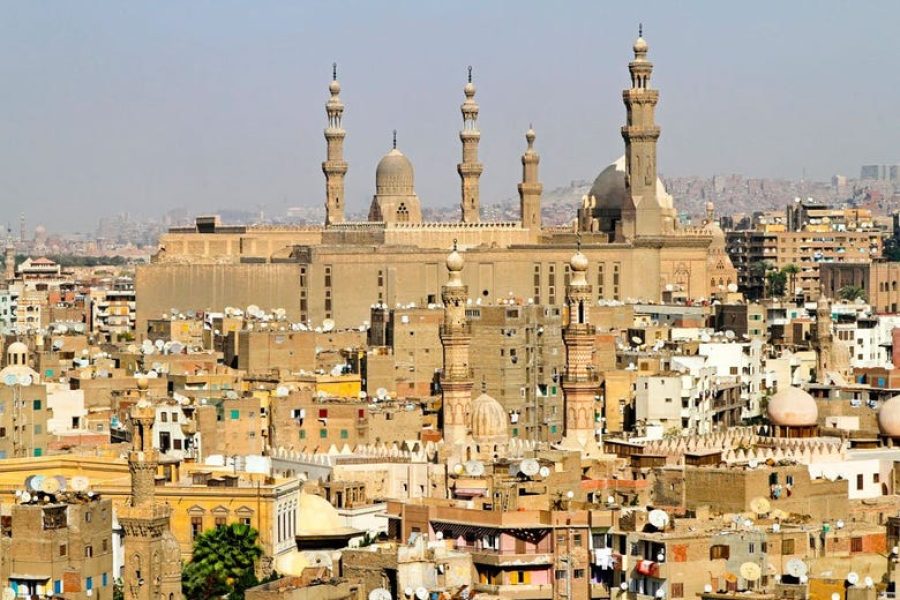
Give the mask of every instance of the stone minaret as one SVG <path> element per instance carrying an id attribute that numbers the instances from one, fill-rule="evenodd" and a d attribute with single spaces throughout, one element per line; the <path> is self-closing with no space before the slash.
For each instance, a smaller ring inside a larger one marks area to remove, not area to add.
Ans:
<path id="1" fill-rule="evenodd" d="M 128 461 L 131 478 L 131 495 L 129 503 L 118 510 L 118 519 L 124 531 L 124 594 L 127 599 L 142 600 L 151 600 L 175 598 L 181 599 L 181 566 L 180 547 L 170 530 L 170 506 L 155 502 L 155 479 L 160 453 L 153 447 L 152 432 L 156 409 L 146 398 L 147 380 L 143 379 L 138 382 L 141 398 L 131 411 L 132 435 L 132 449 L 129 453 Z"/>
<path id="2" fill-rule="evenodd" d="M 595 339 L 595 328 L 589 324 L 589 311 L 593 296 L 592 287 L 587 281 L 588 258 L 579 249 L 570 261 L 571 279 L 567 286 L 565 299 L 568 315 L 568 321 L 563 330 L 563 339 L 566 355 L 566 363 L 561 386 L 563 391 L 565 411 L 565 433 L 561 446 L 566 449 L 581 451 L 583 456 L 593 458 L 601 453 L 595 438 L 595 398 L 599 390 L 599 381 L 592 362 Z"/>
<path id="3" fill-rule="evenodd" d="M 530 230 L 534 233 L 539 233 L 541 228 L 541 203 L 542 185 L 539 180 L 538 171 L 540 157 L 533 147 L 536 135 L 532 127 L 526 133 L 527 148 L 521 159 L 523 167 L 523 173 L 522 182 L 517 186 L 520 198 L 520 214 L 523 227 Z"/>
<path id="4" fill-rule="evenodd" d="M 469 359 L 469 350 L 471 335 L 465 312 L 468 298 L 468 290 L 461 278 L 464 260 L 457 250 L 454 241 L 454 249 L 445 262 L 450 277 L 442 289 L 441 294 L 444 307 L 444 319 L 440 329 L 440 336 L 443 349 L 443 368 L 441 376 L 443 423 L 443 439 L 449 447 L 448 451 L 452 453 L 455 446 L 466 441 L 468 430 L 468 421 L 471 408 L 473 382 Z"/>
<path id="5" fill-rule="evenodd" d="M 472 67 L 468 68 L 468 81 L 464 89 L 466 99 L 461 106 L 464 128 L 459 134 L 462 145 L 462 162 L 458 164 L 458 172 L 461 178 L 461 195 L 462 223 L 476 223 L 480 221 L 480 209 L 479 178 L 483 171 L 483 166 L 478 160 L 478 146 L 480 139 L 480 133 L 477 126 L 479 108 L 474 99 L 476 89 L 472 81 Z"/>
<path id="6" fill-rule="evenodd" d="M 15 279 L 15 247 L 12 240 L 12 235 L 11 230 L 8 233 L 5 251 L 5 282 L 8 284 Z"/>
<path id="7" fill-rule="evenodd" d="M 327 143 L 327 159 L 321 165 L 326 178 L 326 226 L 344 222 L 344 208 L 345 204 L 344 187 L 344 178 L 348 168 L 343 156 L 343 144 L 345 136 L 345 131 L 342 127 L 342 117 L 344 106 L 339 97 L 340 85 L 337 79 L 337 67 L 335 62 L 333 66 L 333 79 L 329 87 L 331 97 L 326 104 L 326 110 L 328 118 L 328 125 L 324 132 Z"/>
<path id="8" fill-rule="evenodd" d="M 830 303 L 822 290 L 817 301 L 816 312 L 816 329 L 815 346 L 817 362 L 816 373 L 816 382 L 825 384 L 828 380 L 828 373 L 836 367 L 832 365 L 833 345 L 831 307 Z"/>
<path id="9" fill-rule="evenodd" d="M 626 174 L 626 190 L 629 200 L 623 208 L 623 233 L 626 238 L 660 235 L 663 230 L 663 211 L 657 200 L 657 143 L 661 129 L 656 125 L 654 115 L 660 92 L 649 87 L 653 64 L 647 60 L 648 45 L 642 36 L 642 29 L 633 47 L 635 58 L 629 64 L 631 79 L 631 88 L 623 91 L 623 98 L 627 113 L 627 122 L 621 131 L 625 142 Z"/>

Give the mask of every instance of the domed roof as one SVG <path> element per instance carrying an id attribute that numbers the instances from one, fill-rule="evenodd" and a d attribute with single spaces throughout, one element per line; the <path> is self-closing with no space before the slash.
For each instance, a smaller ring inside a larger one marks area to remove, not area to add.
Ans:
<path id="1" fill-rule="evenodd" d="M 648 52 L 648 45 L 646 41 L 643 37 L 638 37 L 635 41 L 633 47 L 633 51 L 637 54 L 642 54 Z"/>
<path id="2" fill-rule="evenodd" d="M 304 569 L 310 566 L 310 562 L 302 552 L 293 549 L 291 552 L 277 556 L 275 559 L 275 569 L 280 575 L 289 576 L 301 576 Z"/>
<path id="3" fill-rule="evenodd" d="M 627 204 L 628 196 L 625 183 L 626 165 L 625 155 L 615 161 L 602 170 L 595 180 L 588 195 L 597 199 L 597 207 L 600 211 L 609 210 L 619 211 Z M 656 200 L 662 208 L 672 208 L 673 204 L 671 196 L 667 193 L 664 185 L 661 180 L 657 177 L 656 194 Z"/>
<path id="4" fill-rule="evenodd" d="M 483 443 L 496 443 L 508 441 L 507 415 L 503 407 L 497 400 L 484 392 L 473 401 L 471 416 L 471 425 L 472 435 L 476 442 Z"/>
<path id="5" fill-rule="evenodd" d="M 325 535 L 341 533 L 346 530 L 341 518 L 336 509 L 325 499 L 317 495 L 301 492 L 298 509 L 298 535 Z"/>
<path id="6" fill-rule="evenodd" d="M 414 172 L 412 164 L 406 156 L 394 147 L 378 163 L 376 171 L 376 194 L 383 195 L 410 195 L 414 193 Z"/>
<path id="7" fill-rule="evenodd" d="M 11 343 L 7 350 L 7 354 L 28 354 L 28 347 L 23 343 L 19 341 Z"/>
<path id="8" fill-rule="evenodd" d="M 881 433 L 887 436 L 894 437 L 900 437 L 900 394 L 891 398 L 883 404 L 878 414 L 878 423 Z"/>
<path id="9" fill-rule="evenodd" d="M 797 427 L 817 425 L 818 409 L 814 398 L 804 390 L 794 387 L 788 387 L 780 390 L 769 399 L 767 410 L 767 416 L 772 425 Z"/>

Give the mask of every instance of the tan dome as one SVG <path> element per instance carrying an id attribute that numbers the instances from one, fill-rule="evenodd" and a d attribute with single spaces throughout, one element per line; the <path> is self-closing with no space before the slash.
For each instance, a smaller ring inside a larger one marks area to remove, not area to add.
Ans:
<path id="1" fill-rule="evenodd" d="M 24 343 L 18 341 L 11 343 L 7 350 L 7 354 L 28 354 L 28 347 Z"/>
<path id="2" fill-rule="evenodd" d="M 414 194 L 414 172 L 412 164 L 406 156 L 395 148 L 381 159 L 377 166 L 376 173 L 376 195 L 409 195 Z"/>
<path id="3" fill-rule="evenodd" d="M 900 437 L 900 394 L 891 398 L 883 404 L 878 414 L 878 423 L 881 433 L 890 437 Z"/>
<path id="4" fill-rule="evenodd" d="M 472 404 L 471 427 L 473 439 L 479 443 L 499 443 L 508 441 L 507 415 L 503 407 L 497 400 L 483 392 Z"/>
<path id="5" fill-rule="evenodd" d="M 464 260 L 461 254 L 454 248 L 454 250 L 448 256 L 446 260 L 446 264 L 448 271 L 453 272 L 459 272 L 463 270 L 464 264 Z"/>
<path id="6" fill-rule="evenodd" d="M 638 37 L 634 43 L 633 48 L 635 54 L 644 53 L 648 52 L 648 45 L 646 41 L 643 37 Z"/>
<path id="7" fill-rule="evenodd" d="M 301 492 L 298 509 L 298 535 L 323 535 L 340 533 L 345 529 L 340 516 L 336 509 L 325 499 L 317 495 Z"/>
<path id="8" fill-rule="evenodd" d="M 804 390 L 794 387 L 788 387 L 779 391 L 770 398 L 767 407 L 767 415 L 771 425 L 795 427 L 813 426 L 817 424 L 818 416 L 818 409 L 814 398 Z"/>

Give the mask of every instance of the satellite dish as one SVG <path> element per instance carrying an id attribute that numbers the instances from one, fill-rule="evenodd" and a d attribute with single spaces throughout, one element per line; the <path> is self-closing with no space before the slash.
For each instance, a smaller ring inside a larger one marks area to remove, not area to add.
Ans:
<path id="1" fill-rule="evenodd" d="M 406 587 L 404 590 L 404 595 L 408 597 L 410 597 L 412 596 L 414 592 L 412 588 L 410 587 Z"/>
<path id="2" fill-rule="evenodd" d="M 441 531 L 437 531 L 435 535 L 436 539 L 439 540 L 443 540 L 443 532 Z"/>
<path id="3" fill-rule="evenodd" d="M 704 587 L 704 592 L 706 593 L 710 593 L 714 590 L 713 589 L 711 584 L 705 584 Z"/>
<path id="4" fill-rule="evenodd" d="M 46 477 L 41 484 L 41 492 L 49 495 L 53 495 L 57 494 L 60 490 L 60 485 L 58 480 L 54 477 Z"/>
<path id="5" fill-rule="evenodd" d="M 761 569 L 758 564 L 751 562 L 745 562 L 740 566 L 739 571 L 740 575 L 747 581 L 756 581 L 760 579 L 761 575 Z"/>
<path id="6" fill-rule="evenodd" d="M 748 468 L 753 469 L 757 468 L 758 467 L 758 463 L 757 459 L 750 459 L 748 462 Z"/>
<path id="7" fill-rule="evenodd" d="M 661 599 L 665 597 L 665 592 L 664 588 L 658 588 L 655 594 L 655 597 Z"/>
<path id="8" fill-rule="evenodd" d="M 415 595 L 417 599 L 418 600 L 425 600 L 428 596 L 428 590 L 424 587 L 418 587 L 415 591 Z"/>
<path id="9" fill-rule="evenodd" d="M 381 387 L 376 390 L 376 396 L 379 400 L 383 400 L 387 397 L 388 392 L 385 388 Z"/>
<path id="10" fill-rule="evenodd" d="M 524 460 L 520 464 L 520 472 L 527 476 L 532 477 L 540 472 L 540 465 L 535 459 L 529 458 Z"/>
<path id="11" fill-rule="evenodd" d="M 643 339 L 637 336 L 633 336 L 631 339 L 633 343 L 639 345 L 643 344 Z"/>
<path id="12" fill-rule="evenodd" d="M 28 487 L 31 492 L 40 492 L 45 478 L 43 475 L 33 475 L 26 480 Z"/>
<path id="13" fill-rule="evenodd" d="M 768 499 L 761 497 L 756 497 L 751 500 L 750 505 L 751 510 L 758 516 L 766 515 L 771 509 L 771 505 Z"/>
<path id="14" fill-rule="evenodd" d="M 802 583 L 807 583 L 809 578 L 808 577 L 807 575 L 803 575 L 799 577 L 799 581 Z"/>
<path id="15" fill-rule="evenodd" d="M 786 568 L 788 574 L 796 578 L 800 578 L 806 575 L 808 571 L 808 568 L 805 562 L 798 558 L 795 558 L 788 561 Z"/>
<path id="16" fill-rule="evenodd" d="M 58 491 L 66 491 L 67 487 L 68 487 L 66 478 L 61 475 L 57 475 L 53 477 L 58 482 Z"/>
<path id="17" fill-rule="evenodd" d="M 465 470 L 468 475 L 477 477 L 483 475 L 485 471 L 484 464 L 476 460 L 472 460 L 465 463 Z"/>
<path id="18" fill-rule="evenodd" d="M 18 376 L 18 381 L 20 385 L 25 387 L 29 386 L 33 383 L 33 379 L 32 375 L 26 373 Z"/>
<path id="19" fill-rule="evenodd" d="M 238 395 L 236 391 L 232 390 L 228 390 L 225 395 L 226 399 L 233 400 L 237 399 Z"/>
<path id="20" fill-rule="evenodd" d="M 383 588 L 374 588 L 368 595 L 368 600 L 392 600 L 391 594 L 387 589 Z"/>
<path id="21" fill-rule="evenodd" d="M 89 479 L 84 476 L 74 476 L 70 481 L 70 485 L 73 491 L 78 492 L 83 492 L 87 491 L 90 485 Z"/>
<path id="22" fill-rule="evenodd" d="M 153 345 L 157 348 L 156 349 L 161 351 L 163 350 L 165 346 L 165 342 L 161 339 L 157 339 Z"/>
<path id="23" fill-rule="evenodd" d="M 289 395 L 289 390 L 286 386 L 280 385 L 276 388 L 275 393 L 276 397 L 285 397 Z"/>
<path id="24" fill-rule="evenodd" d="M 738 291 L 738 287 L 736 283 L 731 283 L 727 285 L 727 288 L 729 292 L 734 293 Z"/>
<path id="25" fill-rule="evenodd" d="M 184 346 L 180 342 L 172 341 L 169 347 L 169 354 L 180 354 L 184 350 Z"/>
<path id="26" fill-rule="evenodd" d="M 542 466 L 539 470 L 539 474 L 542 478 L 546 478 L 547 477 L 551 474 L 551 470 L 546 466 Z"/>
<path id="27" fill-rule="evenodd" d="M 322 332 L 328 332 L 333 330 L 335 326 L 335 321 L 332 319 L 325 319 L 322 323 Z"/>
<path id="28" fill-rule="evenodd" d="M 841 529 L 844 528 L 845 524 L 844 521 L 840 520 L 837 520 L 835 524 L 837 529 Z"/>
<path id="29" fill-rule="evenodd" d="M 22 503 L 27 503 L 31 502 L 32 498 L 32 494 L 27 491 L 23 491 L 20 497 Z"/>
<path id="30" fill-rule="evenodd" d="M 846 580 L 851 586 L 856 585 L 859 581 L 859 575 L 855 572 L 850 571 L 847 575 Z"/>
<path id="31" fill-rule="evenodd" d="M 778 523 L 774 523 L 772 526 L 772 530 L 774 533 L 778 533 L 780 530 L 780 524 Z"/>
<path id="32" fill-rule="evenodd" d="M 664 510 L 654 509 L 648 515 L 648 519 L 651 525 L 653 525 L 656 529 L 661 530 L 665 529 L 669 522 L 669 516 Z"/>
<path id="33" fill-rule="evenodd" d="M 465 470 L 465 469 L 462 463 L 458 463 L 454 465 L 453 465 L 452 469 L 455 474 L 457 475 L 461 475 Z"/>
<path id="34" fill-rule="evenodd" d="M 864 578 L 864 585 L 868 588 L 870 588 L 874 586 L 874 581 L 872 577 L 868 576 Z"/>

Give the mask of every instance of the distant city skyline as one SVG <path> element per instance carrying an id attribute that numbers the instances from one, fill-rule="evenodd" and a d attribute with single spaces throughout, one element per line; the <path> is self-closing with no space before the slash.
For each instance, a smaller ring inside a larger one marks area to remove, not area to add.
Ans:
<path id="1" fill-rule="evenodd" d="M 891 27 L 900 19 L 900 6 L 891 2 L 691 3 L 646 2 L 637 7 L 601 3 L 277 2 L 206 2 L 188 3 L 5 3 L 0 10 L 0 193 L 3 219 L 17 231 L 19 214 L 54 231 L 91 230 L 103 214 L 157 216 L 176 206 L 198 213 L 219 208 L 276 210 L 324 204 L 324 105 L 333 61 L 337 61 L 345 109 L 348 214 L 366 211 L 374 190 L 375 163 L 391 148 L 391 130 L 398 129 L 398 147 L 413 161 L 422 208 L 459 203 L 460 112 L 467 65 L 472 64 L 480 112 L 483 205 L 515 196 L 528 124 L 534 123 L 545 189 L 592 178 L 624 151 L 619 129 L 626 117 L 621 97 L 638 23 L 643 22 L 655 68 L 652 85 L 660 90 L 660 172 L 668 177 L 736 173 L 757 177 L 824 180 L 836 173 L 857 178 L 861 164 L 898 164 L 900 87 L 892 84 L 898 47 Z"/>

